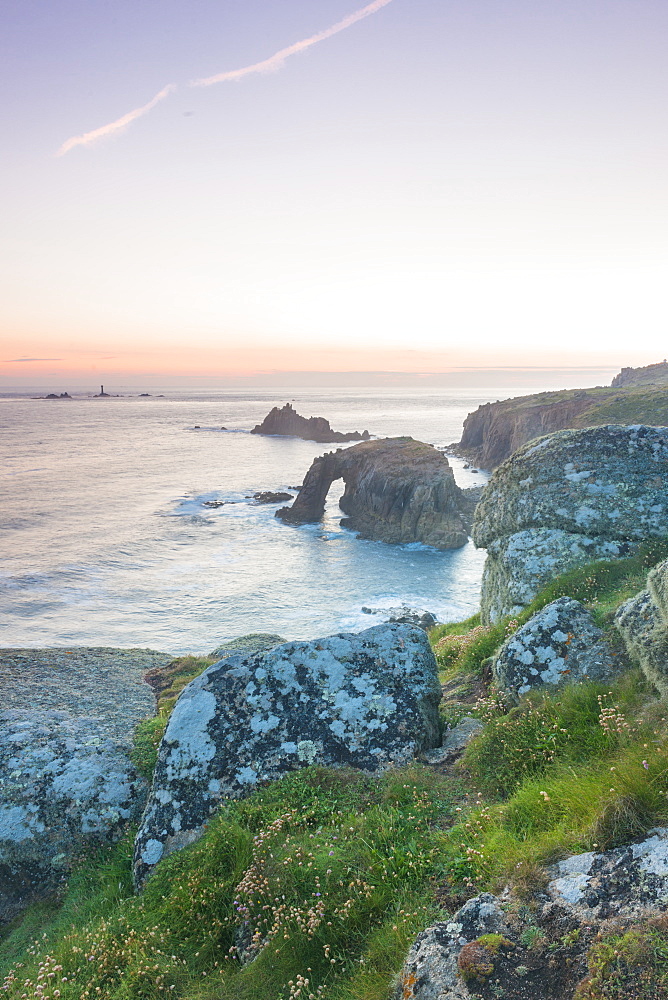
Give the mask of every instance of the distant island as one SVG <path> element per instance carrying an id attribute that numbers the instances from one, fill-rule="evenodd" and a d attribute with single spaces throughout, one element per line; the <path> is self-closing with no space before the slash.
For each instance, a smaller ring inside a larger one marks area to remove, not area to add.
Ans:
<path id="1" fill-rule="evenodd" d="M 328 420 L 322 417 L 315 417 L 305 418 L 296 412 L 289 402 L 281 408 L 275 406 L 264 419 L 262 424 L 256 425 L 250 433 L 272 436 L 291 436 L 321 443 L 360 441 L 368 440 L 370 436 L 368 430 L 361 432 L 342 433 L 332 430 Z"/>

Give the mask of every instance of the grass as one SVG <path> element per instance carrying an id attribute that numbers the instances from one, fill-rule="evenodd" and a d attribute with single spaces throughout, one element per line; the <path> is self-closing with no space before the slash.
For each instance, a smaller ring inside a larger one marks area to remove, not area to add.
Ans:
<path id="1" fill-rule="evenodd" d="M 129 880 L 131 839 L 91 860 L 72 878 L 62 908 L 49 919 L 34 909 L 0 946 L 7 998 L 68 1000 L 75 997 L 132 998 L 255 998 L 324 995 L 333 1000 L 384 998 L 413 936 L 435 916 L 433 881 L 439 866 L 437 845 L 440 831 L 449 824 L 459 791 L 453 779 L 443 779 L 427 768 L 417 766 L 378 776 L 309 767 L 263 789 L 246 799 L 226 804 L 198 843 L 164 860 L 140 897 L 133 897 Z M 299 976 L 310 982 L 297 995 Z"/>
<path id="2" fill-rule="evenodd" d="M 588 956 L 588 975 L 576 990 L 575 1000 L 668 1000 L 668 921 L 665 917 L 651 921 L 647 921 L 623 934 L 610 935 L 594 945 Z"/>

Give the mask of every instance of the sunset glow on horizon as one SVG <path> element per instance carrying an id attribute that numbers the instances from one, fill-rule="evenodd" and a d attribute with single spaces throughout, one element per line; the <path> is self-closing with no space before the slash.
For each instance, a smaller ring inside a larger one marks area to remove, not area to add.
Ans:
<path id="1" fill-rule="evenodd" d="M 448 371 L 459 367 L 643 365 L 665 357 L 668 193 L 665 186 L 668 7 L 654 0 L 551 4 L 526 0 L 460 2 L 383 0 L 368 3 L 244 0 L 137 5 L 121 0 L 111 8 L 58 0 L 39 19 L 18 0 L 11 0 L 2 48 L 9 150 L 3 166 L 3 303 L 0 318 L 0 385 L 107 370 L 126 374 L 246 376 L 268 371 Z"/>

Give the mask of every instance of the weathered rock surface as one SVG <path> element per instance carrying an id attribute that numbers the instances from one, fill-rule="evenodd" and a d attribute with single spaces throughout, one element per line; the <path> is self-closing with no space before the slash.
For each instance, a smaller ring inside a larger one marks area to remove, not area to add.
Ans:
<path id="1" fill-rule="evenodd" d="M 590 612 L 579 602 L 567 597 L 561 597 L 543 608 L 503 643 L 493 663 L 493 674 L 498 687 L 516 701 L 535 687 L 546 685 L 556 688 L 569 683 L 587 679 L 595 681 L 606 680 L 620 672 L 624 668 L 624 664 L 610 646 L 602 630 L 596 625 Z"/>
<path id="2" fill-rule="evenodd" d="M 276 515 L 288 523 L 305 523 L 319 520 L 323 513 L 327 494 L 333 481 L 343 478 L 345 489 L 339 505 L 348 516 L 340 523 L 359 533 L 361 537 L 397 544 L 419 542 L 442 549 L 459 548 L 467 542 L 467 502 L 457 485 L 446 458 L 432 446 L 403 437 L 367 442 L 317 458 L 307 473 L 302 487 L 293 505 L 279 510 Z"/>
<path id="3" fill-rule="evenodd" d="M 419 934 L 410 950 L 392 996 L 392 1000 L 462 1000 L 471 996 L 466 984 L 459 974 L 458 959 L 463 947 L 483 935 L 490 934 L 506 935 L 510 932 L 498 898 L 488 893 L 484 893 L 467 901 L 461 909 L 454 914 L 451 920 L 434 924 Z"/>
<path id="4" fill-rule="evenodd" d="M 613 918 L 639 919 L 658 915 L 668 910 L 668 829 L 658 828 L 651 831 L 642 842 L 596 854 L 592 852 L 570 857 L 550 869 L 553 876 L 547 890 L 551 899 L 581 924 L 595 924 Z"/>
<path id="5" fill-rule="evenodd" d="M 668 695 L 668 628 L 665 620 L 650 591 L 646 589 L 622 604 L 615 613 L 615 624 L 631 659 L 639 665 L 648 679 L 663 696 Z"/>
<path id="6" fill-rule="evenodd" d="M 603 935 L 643 926 L 643 922 L 660 917 L 668 911 L 668 829 L 652 830 L 642 842 L 600 853 L 590 853 L 569 857 L 549 870 L 551 878 L 545 892 L 538 893 L 529 906 L 518 906 L 507 891 L 500 898 L 485 893 L 470 900 L 449 920 L 435 924 L 417 936 L 395 987 L 391 1000 L 462 1000 L 503 997 L 509 1000 L 570 1000 L 587 972 L 587 951 Z"/>
<path id="7" fill-rule="evenodd" d="M 0 653 L 0 687 L 2 706 L 0 713 L 0 922 L 10 920 L 34 899 L 54 891 L 76 855 L 88 844 L 110 842 L 119 837 L 127 823 L 139 820 L 148 789 L 128 759 L 135 727 L 140 720 L 155 713 L 155 700 L 150 688 L 142 679 L 147 669 L 168 663 L 172 656 L 148 650 L 74 649 L 69 651 L 4 649 Z"/>
<path id="8" fill-rule="evenodd" d="M 630 554 L 644 540 L 668 536 L 668 430 L 654 427 L 610 425 L 582 430 L 561 431 L 524 446 L 494 472 L 476 511 L 473 533 L 475 544 L 488 550 L 482 588 L 481 607 L 483 622 L 493 621 L 526 605 L 544 582 L 554 576 L 598 558 L 615 558 Z"/>
<path id="9" fill-rule="evenodd" d="M 440 740 L 438 705 L 441 694 L 435 659 L 425 633 L 410 625 L 380 625 L 358 634 L 341 634 L 309 642 L 290 642 L 264 653 L 232 656 L 213 665 L 186 687 L 175 706 L 160 747 L 152 790 L 135 845 L 135 875 L 139 885 L 160 858 L 196 840 L 222 799 L 246 795 L 260 783 L 277 778 L 307 764 L 346 765 L 372 771 L 411 760 L 417 752 L 436 746 Z"/>
<path id="10" fill-rule="evenodd" d="M 424 752 L 421 759 L 432 765 L 440 765 L 453 762 L 461 756 L 471 741 L 485 729 L 482 720 L 468 716 L 461 719 L 453 729 L 444 734 L 442 746 Z"/>
<path id="11" fill-rule="evenodd" d="M 648 588 L 651 596 L 658 609 L 659 613 L 667 628 L 668 628 L 668 560 L 665 560 L 656 566 L 649 572 L 647 580 Z"/>
<path id="12" fill-rule="evenodd" d="M 286 639 L 280 635 L 269 633 L 251 633 L 227 641 L 214 649 L 210 655 L 220 658 L 225 658 L 238 653 L 244 654 L 261 652 L 285 643 Z"/>
<path id="13" fill-rule="evenodd" d="M 362 432 L 340 433 L 332 430 L 328 420 L 322 417 L 304 418 L 294 410 L 290 403 L 286 403 L 282 408 L 274 407 L 264 419 L 262 424 L 257 425 L 251 430 L 251 434 L 256 434 L 299 437 L 303 439 L 323 443 L 341 442 L 367 440 L 370 436 L 368 430 Z"/>

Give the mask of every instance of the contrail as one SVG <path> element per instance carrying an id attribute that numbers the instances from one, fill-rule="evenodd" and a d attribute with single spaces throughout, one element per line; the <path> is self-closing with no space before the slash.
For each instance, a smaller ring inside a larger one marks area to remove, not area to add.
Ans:
<path id="1" fill-rule="evenodd" d="M 320 42 L 346 29 L 362 19 L 373 14 L 391 2 L 393 0 L 373 0 L 375 1 L 349 15 L 330 27 L 306 39 L 297 42 L 277 52 L 266 60 L 235 70 L 225 72 L 212 76 L 192 81 L 190 86 L 208 86 L 221 82 L 240 79 L 253 73 L 265 73 L 274 71 L 282 67 L 287 58 L 299 53 Z"/>
<path id="2" fill-rule="evenodd" d="M 62 156 L 73 148 L 79 145 L 86 146 L 98 140 L 121 130 L 150 111 L 162 100 L 176 89 L 176 84 L 168 84 L 146 104 L 124 115 L 113 122 L 81 135 L 70 138 L 61 146 L 56 155 Z"/>

